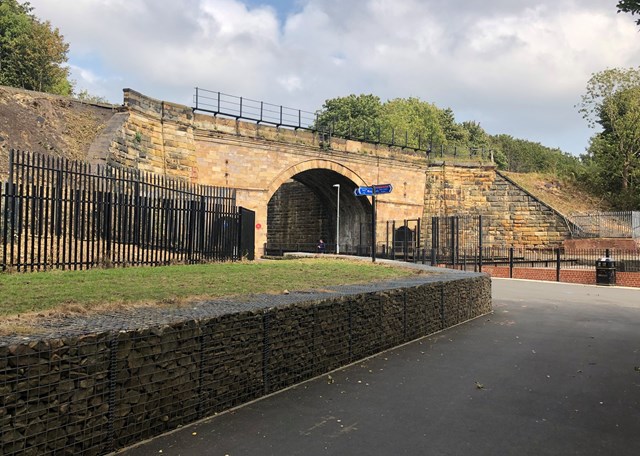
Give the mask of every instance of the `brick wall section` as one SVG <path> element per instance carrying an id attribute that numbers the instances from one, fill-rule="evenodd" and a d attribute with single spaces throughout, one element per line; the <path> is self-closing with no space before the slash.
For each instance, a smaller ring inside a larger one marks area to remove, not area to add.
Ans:
<path id="1" fill-rule="evenodd" d="M 428 280 L 416 286 L 334 297 L 326 299 L 184 321 L 138 330 L 126 330 L 0 346 L 0 453 L 6 456 L 37 454 L 104 454 L 324 373 L 385 349 L 438 331 L 491 311 L 490 279 L 483 275 L 462 274 L 442 281 Z"/>
<path id="2" fill-rule="evenodd" d="M 556 270 L 549 268 L 531 268 L 515 267 L 513 270 L 513 278 L 518 279 L 523 279 L 549 281 L 556 281 Z M 596 285 L 596 275 L 595 270 L 581 269 L 560 270 L 560 282 L 580 284 Z M 616 286 L 636 287 L 640 287 L 640 272 L 622 272 L 616 271 Z M 494 277 L 501 278 L 509 278 L 509 266 L 491 266 L 483 265 L 482 272 Z"/>

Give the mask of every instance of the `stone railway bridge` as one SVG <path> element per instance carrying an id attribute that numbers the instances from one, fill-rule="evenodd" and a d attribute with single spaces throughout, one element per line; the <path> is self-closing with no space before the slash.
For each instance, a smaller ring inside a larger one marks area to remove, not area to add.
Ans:
<path id="1" fill-rule="evenodd" d="M 377 233 L 384 233 L 387 220 L 428 219 L 432 216 L 480 214 L 490 217 L 487 242 L 530 246 L 556 244 L 567 238 L 568 230 L 563 217 L 500 174 L 492 163 L 448 163 L 429 160 L 423 155 L 399 148 L 334 138 L 327 142 L 316 133 L 304 130 L 293 130 L 196 113 L 190 107 L 153 99 L 129 89 L 124 89 L 124 110 L 115 114 L 91 146 L 88 157 L 92 163 L 112 163 L 202 184 L 236 188 L 238 204 L 256 212 L 256 253 L 261 254 L 264 243 L 314 245 L 321 237 L 330 245 L 335 243 L 337 194 L 334 184 L 340 184 L 340 238 L 341 250 L 359 244 L 370 245 L 370 224 L 372 208 L 370 198 L 353 196 L 353 190 L 358 187 L 391 182 L 394 188 L 393 193 L 377 197 Z M 430 224 L 424 223 L 422 237 L 426 240 Z"/>

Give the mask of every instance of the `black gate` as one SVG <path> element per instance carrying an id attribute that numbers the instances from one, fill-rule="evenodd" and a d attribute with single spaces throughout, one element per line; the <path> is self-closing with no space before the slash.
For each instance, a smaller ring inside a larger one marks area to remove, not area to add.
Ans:
<path id="1" fill-rule="evenodd" d="M 240 207 L 240 222 L 239 239 L 240 259 L 245 258 L 249 260 L 255 260 L 255 212 L 242 207 Z"/>
<path id="2" fill-rule="evenodd" d="M 482 216 L 466 216 L 432 217 L 431 227 L 427 229 L 427 235 L 431 237 L 431 265 L 441 264 L 453 267 L 461 266 L 466 268 L 467 264 L 482 265 L 483 229 L 482 225 L 483 221 Z"/>

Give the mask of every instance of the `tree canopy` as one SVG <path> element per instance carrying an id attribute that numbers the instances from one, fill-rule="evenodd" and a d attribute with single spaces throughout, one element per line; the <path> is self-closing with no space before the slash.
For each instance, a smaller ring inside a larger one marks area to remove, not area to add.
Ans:
<path id="1" fill-rule="evenodd" d="M 589 81 L 580 106 L 580 111 L 592 127 L 600 127 L 601 131 L 592 138 L 588 152 L 584 159 L 588 165 L 591 179 L 601 192 L 608 196 L 611 201 L 621 209 L 636 209 L 640 207 L 640 68 L 608 69 L 593 75 Z"/>
<path id="2" fill-rule="evenodd" d="M 640 0 L 620 0 L 617 5 L 618 12 L 622 12 L 629 13 L 633 15 L 637 14 L 640 15 Z M 640 18 L 636 19 L 636 24 L 640 25 Z"/>
<path id="3" fill-rule="evenodd" d="M 346 137 L 392 144 L 425 150 L 431 148 L 436 152 L 443 147 L 450 151 L 456 148 L 463 148 L 476 153 L 483 150 L 492 154 L 495 162 L 500 169 L 518 172 L 547 172 L 559 175 L 574 177 L 579 174 L 581 165 L 578 159 L 557 149 L 549 148 L 535 142 L 514 138 L 505 134 L 493 135 L 488 134 L 477 121 L 456 122 L 452 108 L 440 108 L 435 105 L 413 97 L 392 99 L 383 103 L 376 95 L 351 95 L 327 100 L 319 112 L 316 127 L 321 130 L 331 130 L 335 135 Z"/>
<path id="4" fill-rule="evenodd" d="M 0 0 L 0 84 L 32 90 L 64 95 L 71 95 L 73 87 L 69 79 L 69 70 L 66 65 L 69 46 L 64 40 L 58 29 L 53 27 L 48 21 L 41 22 L 32 13 L 33 9 L 28 2 L 20 3 L 16 0 Z"/>

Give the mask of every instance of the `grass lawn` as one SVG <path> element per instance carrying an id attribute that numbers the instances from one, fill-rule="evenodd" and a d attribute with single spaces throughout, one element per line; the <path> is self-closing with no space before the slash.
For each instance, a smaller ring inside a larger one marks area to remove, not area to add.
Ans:
<path id="1" fill-rule="evenodd" d="M 159 267 L 137 267 L 117 269 L 98 269 L 83 271 L 56 271 L 40 273 L 26 273 L 0 274 L 0 316 L 4 317 L 65 309 L 83 312 L 105 309 L 111 306 L 152 305 L 177 305 L 192 300 L 253 293 L 281 293 L 285 290 L 303 290 L 316 289 L 334 285 L 361 283 L 417 274 L 413 270 L 363 262 L 314 258 L 307 259 L 280 261 L 266 261 Z"/>

